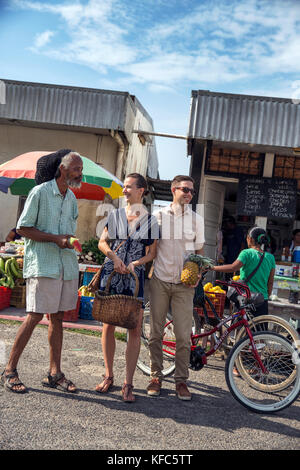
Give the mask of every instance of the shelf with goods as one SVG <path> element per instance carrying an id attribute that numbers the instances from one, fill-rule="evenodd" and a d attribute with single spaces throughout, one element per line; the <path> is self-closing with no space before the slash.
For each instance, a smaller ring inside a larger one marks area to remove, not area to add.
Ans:
<path id="1" fill-rule="evenodd" d="M 279 289 L 300 290 L 300 280 L 299 276 L 300 270 L 300 263 L 283 261 L 277 261 L 276 264 L 274 280 L 273 291 Z M 278 293 L 272 292 L 276 295 Z"/>
<path id="2" fill-rule="evenodd" d="M 269 307 L 269 313 L 283 318 L 288 321 L 298 330 L 300 326 L 300 279 L 299 275 L 300 269 L 300 263 L 284 261 L 277 261 L 276 266 L 273 286 L 272 295 L 268 303 Z"/>

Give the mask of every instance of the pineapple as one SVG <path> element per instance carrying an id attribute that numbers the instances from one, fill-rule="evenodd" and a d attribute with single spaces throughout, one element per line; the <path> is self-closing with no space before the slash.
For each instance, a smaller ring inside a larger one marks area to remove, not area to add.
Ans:
<path id="1" fill-rule="evenodd" d="M 181 281 L 183 284 L 191 286 L 196 284 L 198 280 L 198 276 L 201 269 L 206 268 L 213 265 L 213 260 L 209 259 L 197 254 L 191 254 L 186 258 L 183 269 L 181 273 Z"/>
<path id="2" fill-rule="evenodd" d="M 199 268 L 197 263 L 191 261 L 187 261 L 184 265 L 184 267 L 181 273 L 181 282 L 186 285 L 193 285 L 197 283 L 199 271 Z"/>

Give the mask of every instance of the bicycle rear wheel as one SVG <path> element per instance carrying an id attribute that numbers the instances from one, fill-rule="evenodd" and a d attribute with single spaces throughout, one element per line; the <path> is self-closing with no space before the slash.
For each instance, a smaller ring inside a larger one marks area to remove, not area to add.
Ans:
<path id="1" fill-rule="evenodd" d="M 268 373 L 264 374 L 254 357 L 249 338 L 242 338 L 232 349 L 225 364 L 225 375 L 227 384 L 230 391 L 236 400 L 244 406 L 252 411 L 259 413 L 272 413 L 283 409 L 291 405 L 297 398 L 300 392 L 300 372 L 299 353 L 292 344 L 283 337 L 277 334 L 273 334 L 266 332 L 254 333 L 253 338 L 260 358 L 262 362 L 267 369 Z M 236 376 L 234 372 L 238 363 L 240 375 Z M 289 380 L 292 375 L 294 380 Z"/>
<path id="2" fill-rule="evenodd" d="M 249 319 L 249 323 L 250 329 L 254 332 L 263 331 L 267 331 L 271 333 L 275 333 L 279 334 L 292 343 L 296 343 L 300 338 L 296 330 L 292 326 L 291 324 L 282 318 L 271 314 L 254 317 Z M 238 332 L 236 338 L 236 342 L 246 335 L 245 328 L 240 328 Z"/>
<path id="3" fill-rule="evenodd" d="M 296 330 L 292 326 L 291 324 L 282 318 L 271 314 L 266 315 L 262 315 L 257 317 L 248 318 L 249 326 L 252 332 L 267 331 L 271 333 L 275 333 L 279 334 L 287 339 L 290 343 L 296 343 L 300 338 Z M 231 349 L 238 341 L 246 336 L 246 331 L 244 327 L 240 327 L 238 330 L 234 330 L 231 335 L 226 338 L 226 342 L 223 343 L 223 347 L 227 355 L 228 355 Z"/>
<path id="4" fill-rule="evenodd" d="M 141 343 L 140 352 L 139 357 L 137 363 L 137 367 L 145 374 L 150 376 L 151 372 L 150 363 L 149 347 L 150 329 L 150 308 L 148 303 L 145 307 L 142 324 Z M 175 348 L 176 347 L 172 348 L 164 344 L 163 347 L 163 365 L 162 374 L 164 377 L 170 375 L 174 372 L 175 368 Z M 167 341 L 171 341 L 176 342 L 175 338 L 173 324 L 171 320 L 171 315 L 167 314 L 167 320 L 168 320 L 164 329 L 164 335 L 163 339 Z"/>

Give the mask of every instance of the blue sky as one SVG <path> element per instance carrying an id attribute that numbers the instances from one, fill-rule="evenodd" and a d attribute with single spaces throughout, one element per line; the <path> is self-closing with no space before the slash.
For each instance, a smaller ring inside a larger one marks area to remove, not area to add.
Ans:
<path id="1" fill-rule="evenodd" d="M 204 89 L 212 91 L 295 98 L 300 98 L 300 0 L 219 0 L 52 0 L 0 0 L 0 78 L 126 91 L 136 95 L 153 119 L 156 132 L 186 135 L 188 126 L 191 89 Z M 188 173 L 189 167 L 185 141 L 163 138 L 156 138 L 161 178 L 168 179 L 179 173 Z"/>

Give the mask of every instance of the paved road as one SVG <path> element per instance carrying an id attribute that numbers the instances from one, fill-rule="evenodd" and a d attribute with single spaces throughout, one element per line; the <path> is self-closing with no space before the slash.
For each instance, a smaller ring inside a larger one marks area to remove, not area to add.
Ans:
<path id="1" fill-rule="evenodd" d="M 30 389 L 29 394 L 17 395 L 0 388 L 0 449 L 63 449 L 128 450 L 176 450 L 181 452 L 203 449 L 235 450 L 240 449 L 299 449 L 299 435 L 300 400 L 287 409 L 275 415 L 260 415 L 247 411 L 232 398 L 227 388 L 224 377 L 224 362 L 220 359 L 211 359 L 208 366 L 200 372 L 190 372 L 190 387 L 194 399 L 190 402 L 179 401 L 175 395 L 172 377 L 164 381 L 164 389 L 160 398 L 148 398 L 145 391 L 149 379 L 138 370 L 135 377 L 136 404 L 127 404 L 122 402 L 120 394 L 125 364 L 124 353 L 125 343 L 117 341 L 115 380 L 116 386 L 109 395 L 101 396 L 93 391 L 104 370 L 99 338 L 84 335 L 64 330 L 63 370 L 79 387 L 79 394 L 73 395 L 41 387 L 40 380 L 48 368 L 47 328 L 39 327 L 35 332 L 22 357 L 19 366 L 20 377 Z M 0 340 L 5 342 L 7 356 L 19 325 L 0 324 Z"/>

